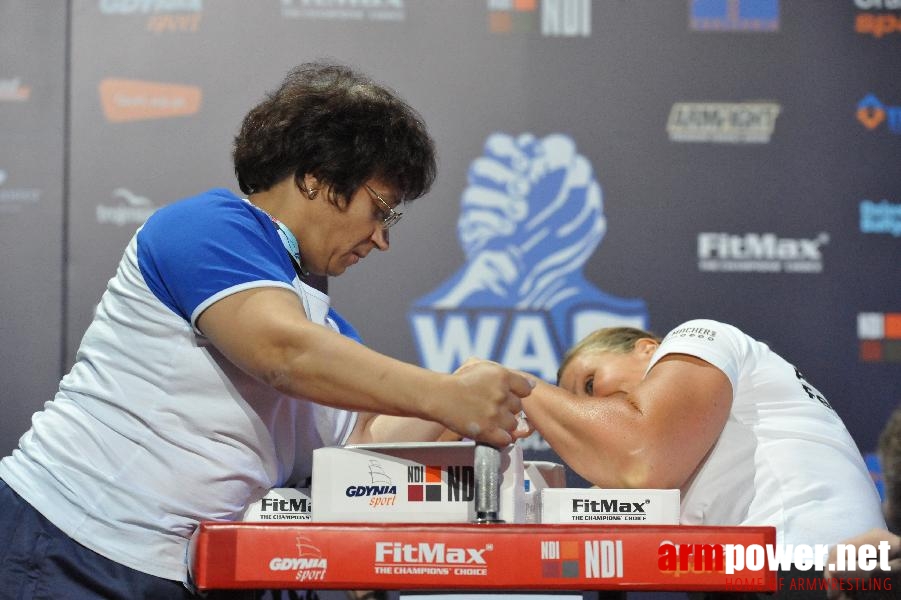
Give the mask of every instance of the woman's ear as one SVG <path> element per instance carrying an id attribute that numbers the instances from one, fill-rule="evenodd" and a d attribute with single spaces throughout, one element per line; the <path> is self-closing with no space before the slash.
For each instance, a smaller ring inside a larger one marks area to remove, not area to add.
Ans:
<path id="1" fill-rule="evenodd" d="M 655 352 L 659 346 L 659 342 L 651 338 L 639 338 L 635 343 L 635 347 L 637 351 L 641 354 L 645 354 L 649 356 Z"/>
<path id="2" fill-rule="evenodd" d="M 319 180 L 314 176 L 310 174 L 305 174 L 301 182 L 302 186 L 302 189 L 310 200 L 315 199 L 319 192 L 321 186 Z"/>

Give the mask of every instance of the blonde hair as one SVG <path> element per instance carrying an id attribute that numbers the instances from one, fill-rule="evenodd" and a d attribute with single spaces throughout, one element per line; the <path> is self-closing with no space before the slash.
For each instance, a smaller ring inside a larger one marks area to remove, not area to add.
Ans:
<path id="1" fill-rule="evenodd" d="M 610 352 L 620 354 L 630 353 L 635 347 L 636 342 L 640 339 L 647 338 L 660 342 L 660 338 L 648 331 L 631 327 L 612 327 L 599 329 L 589 334 L 566 352 L 562 360 L 557 373 L 557 382 L 559 383 L 563 371 L 574 358 L 587 352 Z"/>

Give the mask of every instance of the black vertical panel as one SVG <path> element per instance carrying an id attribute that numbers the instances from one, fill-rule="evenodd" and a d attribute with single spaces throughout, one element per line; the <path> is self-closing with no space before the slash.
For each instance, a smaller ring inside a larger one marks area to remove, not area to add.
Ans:
<path id="1" fill-rule="evenodd" d="M 60 373 L 62 290 L 63 179 L 66 12 L 65 2 L 0 2 L 0 281 L 0 381 L 3 418 L 0 427 L 0 452 L 9 453 L 27 427 L 31 414 L 53 396 Z"/>

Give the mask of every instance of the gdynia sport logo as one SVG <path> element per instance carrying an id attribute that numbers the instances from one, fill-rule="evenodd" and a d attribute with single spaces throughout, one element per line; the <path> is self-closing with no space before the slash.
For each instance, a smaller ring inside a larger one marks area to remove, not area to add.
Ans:
<path id="1" fill-rule="evenodd" d="M 582 270 L 604 237 L 606 226 L 601 188 L 587 159 L 578 153 L 573 139 L 558 133 L 539 138 L 527 133 L 517 137 L 495 132 L 485 142 L 484 153 L 471 162 L 457 226 L 458 237 L 466 262 L 438 287 L 415 301 L 408 315 L 423 366 L 448 373 L 472 356 L 493 360 L 553 381 L 563 351 L 596 328 L 611 326 L 647 327 L 647 308 L 644 300 L 614 297 L 587 281 Z"/>

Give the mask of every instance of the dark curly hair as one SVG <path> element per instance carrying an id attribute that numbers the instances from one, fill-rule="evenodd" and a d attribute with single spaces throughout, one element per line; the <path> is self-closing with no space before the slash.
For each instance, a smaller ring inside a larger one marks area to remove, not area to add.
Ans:
<path id="1" fill-rule="evenodd" d="M 390 90 L 345 66 L 318 62 L 301 64 L 290 71 L 281 85 L 248 113 L 234 142 L 233 161 L 240 189 L 247 194 L 264 191 L 292 174 L 299 181 L 308 173 L 331 188 L 329 200 L 340 207 L 367 180 L 377 177 L 395 189 L 401 201 L 407 202 L 426 194 L 433 182 L 437 171 L 434 144 L 417 112 Z"/>

